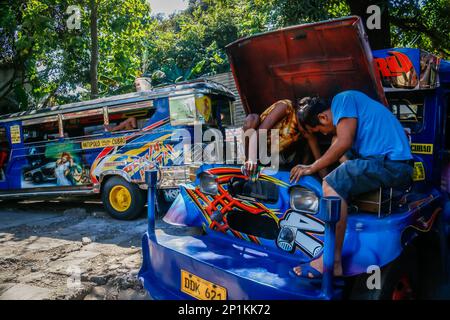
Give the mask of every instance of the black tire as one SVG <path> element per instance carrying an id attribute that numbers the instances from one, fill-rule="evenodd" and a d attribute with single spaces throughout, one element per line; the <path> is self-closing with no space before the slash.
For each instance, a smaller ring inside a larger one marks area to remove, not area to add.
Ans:
<path id="1" fill-rule="evenodd" d="M 4 206 L 13 206 L 17 205 L 18 201 L 20 201 L 20 199 L 1 199 L 0 202 L 1 205 Z"/>
<path id="2" fill-rule="evenodd" d="M 418 238 L 417 244 L 418 262 L 419 260 L 418 268 L 420 276 L 419 282 L 420 286 L 420 299 L 442 299 L 440 293 L 442 284 L 446 282 L 445 275 L 445 255 L 446 249 L 441 250 L 443 245 L 446 246 L 441 241 L 440 234 L 433 232 L 429 232 Z"/>
<path id="3" fill-rule="evenodd" d="M 131 220 L 135 219 L 141 215 L 145 206 L 145 198 L 144 194 L 137 185 L 128 182 L 120 177 L 110 177 L 105 183 L 102 189 L 101 195 L 102 201 L 108 213 L 114 218 L 121 220 Z M 114 187 L 121 186 L 127 189 L 131 197 L 130 205 L 127 209 L 123 211 L 119 211 L 114 208 L 110 201 L 110 194 Z"/>
<path id="4" fill-rule="evenodd" d="M 32 178 L 34 183 L 39 184 L 43 182 L 44 178 L 43 179 L 43 174 L 39 172 L 38 172 L 34 174 L 33 174 Z"/>
<path id="5" fill-rule="evenodd" d="M 418 285 L 417 254 L 414 247 L 409 247 L 395 260 L 385 267 L 381 268 L 381 289 L 367 289 L 367 281 L 371 274 L 364 274 L 360 275 L 355 278 L 350 291 L 349 299 L 354 300 L 398 300 L 396 299 L 412 300 L 417 299 L 419 294 Z"/>

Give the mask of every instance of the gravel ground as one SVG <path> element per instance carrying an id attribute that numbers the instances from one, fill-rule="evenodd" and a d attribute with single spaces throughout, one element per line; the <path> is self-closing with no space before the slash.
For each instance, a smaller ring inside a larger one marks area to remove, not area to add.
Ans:
<path id="1" fill-rule="evenodd" d="M 145 217 L 132 221 L 118 221 L 109 217 L 100 203 L 93 201 L 52 202 L 34 201 L 23 201 L 18 203 L 0 202 L 0 300 L 13 299 L 150 299 L 136 277 L 141 264 L 141 237 L 148 225 Z"/>
<path id="2" fill-rule="evenodd" d="M 92 300 L 115 299 L 150 299 L 137 278 L 137 274 L 141 264 L 141 238 L 147 227 L 147 221 L 144 216 L 134 221 L 123 221 L 115 220 L 108 216 L 101 203 L 94 201 L 49 202 L 39 201 L 25 201 L 14 203 L 0 201 L 0 300 L 15 299 L 61 299 Z M 438 281 L 440 285 L 431 299 L 450 299 L 450 285 L 448 281 Z M 159 220 L 155 227 L 177 233 L 177 227 L 171 227 Z M 434 277 L 430 273 L 427 277 Z"/>

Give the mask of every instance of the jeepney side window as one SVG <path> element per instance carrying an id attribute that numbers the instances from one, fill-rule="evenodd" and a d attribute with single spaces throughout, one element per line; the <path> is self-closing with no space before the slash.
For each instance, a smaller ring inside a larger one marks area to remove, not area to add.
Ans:
<path id="1" fill-rule="evenodd" d="M 108 108 L 108 124 L 106 124 L 107 130 L 111 132 L 124 132 L 137 131 L 145 127 L 145 125 L 151 117 L 152 117 L 156 110 L 153 106 L 153 101 L 149 100 L 150 101 L 146 101 L 123 105 L 116 106 Z"/>
<path id="2" fill-rule="evenodd" d="M 104 130 L 104 119 L 102 109 L 98 110 L 93 110 L 96 112 L 91 112 L 87 111 L 85 116 L 66 114 L 63 115 L 64 138 L 76 138 L 88 136 L 99 135 L 103 134 Z"/>
<path id="3" fill-rule="evenodd" d="M 221 122 L 221 125 L 225 127 L 234 125 L 234 121 L 233 117 L 234 113 L 234 104 L 231 100 L 225 99 L 219 99 L 217 103 L 218 105 Z"/>
<path id="4" fill-rule="evenodd" d="M 196 102 L 197 112 L 200 113 L 200 120 L 204 120 L 203 123 L 207 125 L 215 126 L 220 125 L 224 127 L 233 125 L 233 104 L 228 98 L 221 96 L 213 95 L 211 96 L 204 96 L 196 98 Z M 202 117 L 201 110 L 208 110 L 205 116 Z"/>
<path id="5" fill-rule="evenodd" d="M 6 134 L 6 128 L 2 127 L 0 127 L 0 143 L 8 143 L 8 140 Z"/>
<path id="6" fill-rule="evenodd" d="M 403 127 L 411 129 L 411 133 L 418 133 L 423 128 L 424 120 L 424 99 L 416 98 L 417 99 L 405 98 L 401 98 L 399 99 L 390 99 L 389 101 L 391 109 L 393 113 L 399 120 Z"/>
<path id="7" fill-rule="evenodd" d="M 10 151 L 11 151 L 9 142 L 6 134 L 6 130 L 4 127 L 0 127 L 0 181 L 4 180 L 5 177 L 4 170 L 8 161 L 10 155 Z"/>
<path id="8" fill-rule="evenodd" d="M 59 126 L 58 121 L 44 121 L 41 119 L 35 119 L 30 121 L 24 121 L 23 128 L 23 140 L 25 144 L 31 143 L 42 142 L 46 142 L 51 140 L 55 140 L 59 138 Z"/>

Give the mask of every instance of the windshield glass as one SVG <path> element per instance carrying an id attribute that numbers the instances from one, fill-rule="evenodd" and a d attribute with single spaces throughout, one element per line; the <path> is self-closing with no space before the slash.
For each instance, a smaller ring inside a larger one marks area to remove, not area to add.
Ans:
<path id="1" fill-rule="evenodd" d="M 224 126 L 228 126 L 233 124 L 233 116 L 232 112 L 233 108 L 233 103 L 228 98 L 219 96 L 197 95 L 188 95 L 190 96 L 173 97 L 169 99 L 170 119 L 172 125 L 186 125 L 203 124 L 213 126 L 223 125 Z"/>
<path id="2" fill-rule="evenodd" d="M 189 125 L 193 124 L 196 120 L 196 112 L 195 95 L 190 95 L 192 96 L 187 96 L 173 97 L 169 99 L 170 119 L 172 125 Z"/>
<path id="3" fill-rule="evenodd" d="M 394 115 L 398 118 L 401 123 L 403 127 L 410 129 L 412 133 L 416 133 L 420 131 L 423 127 L 424 119 L 424 103 L 425 99 L 424 95 L 416 92 L 407 93 L 403 92 L 401 95 L 397 94 L 392 95 L 388 97 L 389 104 Z"/>

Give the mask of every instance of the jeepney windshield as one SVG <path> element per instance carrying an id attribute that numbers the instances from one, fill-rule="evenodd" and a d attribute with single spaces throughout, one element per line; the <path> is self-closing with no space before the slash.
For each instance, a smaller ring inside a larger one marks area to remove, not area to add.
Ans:
<path id="1" fill-rule="evenodd" d="M 222 125 L 225 126 L 233 125 L 233 115 L 232 111 L 233 105 L 229 98 L 205 95 L 189 95 L 187 96 L 171 97 L 169 100 L 170 120 L 172 125 L 189 125 L 202 124 L 214 126 Z"/>
<path id="2" fill-rule="evenodd" d="M 411 133 L 417 133 L 422 130 L 424 122 L 424 111 L 425 97 L 424 93 L 418 92 L 402 92 L 388 95 L 389 104 L 394 115 L 398 118 L 400 122 L 405 128 L 409 128 L 411 131 Z"/>

